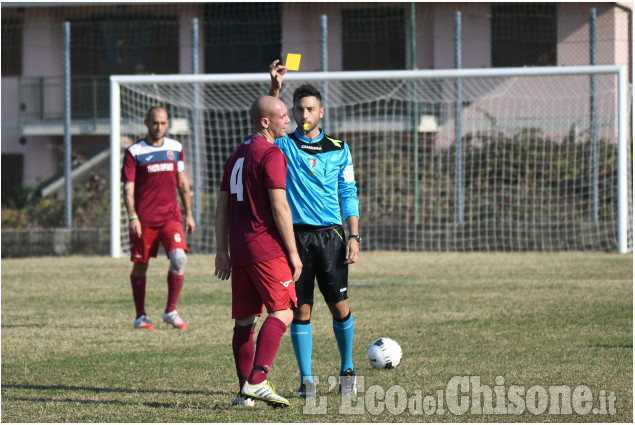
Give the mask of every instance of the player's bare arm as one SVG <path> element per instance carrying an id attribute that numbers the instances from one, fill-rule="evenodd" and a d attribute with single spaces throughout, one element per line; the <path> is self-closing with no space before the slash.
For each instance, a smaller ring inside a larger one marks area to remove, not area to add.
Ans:
<path id="1" fill-rule="evenodd" d="M 295 241 L 291 212 L 286 196 L 286 190 L 278 188 L 276 189 L 267 189 L 270 197 L 273 216 L 288 253 L 290 265 L 292 268 L 294 282 L 299 279 L 303 266 L 298 253 Z"/>
<path id="2" fill-rule="evenodd" d="M 359 258 L 360 250 L 359 241 L 353 238 L 349 238 L 347 242 L 346 249 L 346 259 L 345 264 L 352 264 L 357 262 Z M 349 234 L 354 235 L 359 235 L 359 218 L 356 216 L 349 216 L 346 221 L 347 221 L 349 228 Z"/>
<path id="3" fill-rule="evenodd" d="M 192 206 L 189 181 L 183 171 L 177 173 L 177 188 L 181 199 L 183 203 L 186 215 L 185 220 L 185 230 L 188 234 L 192 234 L 196 226 L 195 221 L 193 217 Z"/>
<path id="4" fill-rule="evenodd" d="M 135 182 L 124 182 L 124 202 L 127 212 L 129 218 L 134 217 L 138 217 L 135 208 L 134 196 Z M 137 218 L 129 220 L 129 232 L 137 237 L 141 237 L 142 231 L 140 220 Z"/>
<path id="5" fill-rule="evenodd" d="M 279 92 L 281 88 L 284 74 L 288 71 L 288 67 L 279 64 L 280 60 L 274 60 L 270 66 L 271 88 L 269 94 L 270 96 L 277 97 L 279 96 Z"/>
<path id="6" fill-rule="evenodd" d="M 228 279 L 231 274 L 231 263 L 228 251 L 228 193 L 225 191 L 221 191 L 217 201 L 217 205 L 215 223 L 216 245 L 215 274 L 219 279 L 224 280 Z"/>

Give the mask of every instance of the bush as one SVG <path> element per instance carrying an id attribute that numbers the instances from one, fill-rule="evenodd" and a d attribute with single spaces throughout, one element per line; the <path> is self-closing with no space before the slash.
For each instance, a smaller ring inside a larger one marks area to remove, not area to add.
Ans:
<path id="1" fill-rule="evenodd" d="M 3 206 L 1 212 L 1 223 L 2 229 L 24 229 L 28 220 L 28 215 L 26 210 L 21 210 L 9 208 Z"/>
<path id="2" fill-rule="evenodd" d="M 42 197 L 39 193 L 39 183 L 30 186 L 22 185 L 15 198 L 2 207 L 2 229 L 42 229 L 64 227 L 65 223 L 65 200 L 52 197 Z M 72 219 L 74 228 L 91 228 L 108 227 L 110 220 L 110 191 L 105 177 L 96 173 L 89 180 L 74 188 L 73 193 L 72 206 L 73 210 Z"/>
<path id="3" fill-rule="evenodd" d="M 498 221 L 512 222 L 519 221 L 542 223 L 588 221 L 592 210 L 593 194 L 592 149 L 588 132 L 571 133 L 560 141 L 546 136 L 538 128 L 521 128 L 507 132 L 497 131 L 466 133 L 463 138 L 463 188 L 463 213 L 465 222 Z M 420 137 L 416 170 L 414 158 L 414 141 L 410 135 L 389 136 L 378 133 L 367 136 L 373 142 L 354 146 L 354 135 L 345 135 L 344 140 L 350 140 L 357 172 L 364 177 L 357 182 L 361 212 L 366 222 L 382 225 L 413 222 L 416 208 L 419 223 L 426 224 L 448 223 L 456 221 L 456 146 L 436 149 L 433 141 Z M 598 140 L 597 149 L 598 219 L 606 221 L 615 220 L 615 214 L 616 144 L 606 140 Z M 415 175 L 418 193 L 415 197 Z"/>

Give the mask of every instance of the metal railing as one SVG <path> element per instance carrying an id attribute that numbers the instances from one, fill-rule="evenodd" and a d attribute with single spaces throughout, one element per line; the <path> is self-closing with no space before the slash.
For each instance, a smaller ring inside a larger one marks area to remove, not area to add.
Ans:
<path id="1" fill-rule="evenodd" d="M 63 77 L 18 77 L 18 126 L 21 131 L 26 124 L 54 122 L 62 122 L 64 117 Z M 92 120 L 94 128 L 99 120 L 109 118 L 109 77 L 105 75 L 96 75 L 94 76 L 75 76 L 71 78 L 71 117 L 75 120 Z"/>

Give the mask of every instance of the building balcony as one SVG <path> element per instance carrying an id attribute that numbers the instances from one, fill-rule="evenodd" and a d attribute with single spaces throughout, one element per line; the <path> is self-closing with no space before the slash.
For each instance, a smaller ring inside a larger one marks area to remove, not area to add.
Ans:
<path id="1" fill-rule="evenodd" d="M 15 96 L 17 120 L 3 120 L 2 125 L 3 134 L 35 135 L 64 135 L 64 94 L 63 77 L 17 77 L 17 92 Z M 110 112 L 109 107 L 110 101 L 108 76 L 79 76 L 71 78 L 71 135 L 110 135 Z"/>

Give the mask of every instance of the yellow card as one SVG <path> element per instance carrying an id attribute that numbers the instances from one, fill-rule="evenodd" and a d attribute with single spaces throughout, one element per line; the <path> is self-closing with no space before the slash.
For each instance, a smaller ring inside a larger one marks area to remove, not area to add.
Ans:
<path id="1" fill-rule="evenodd" d="M 288 53 L 287 56 L 286 61 L 286 65 L 290 71 L 298 71 L 300 66 L 301 54 L 296 54 Z"/>

